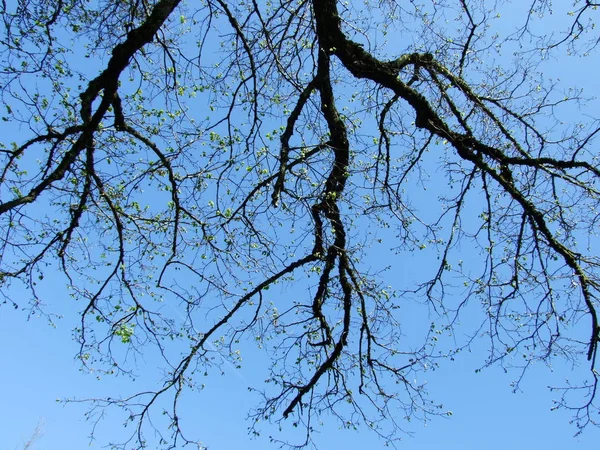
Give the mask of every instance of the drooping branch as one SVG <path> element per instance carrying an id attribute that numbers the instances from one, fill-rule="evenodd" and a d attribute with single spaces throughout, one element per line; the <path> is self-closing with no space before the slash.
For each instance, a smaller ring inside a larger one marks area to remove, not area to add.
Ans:
<path id="1" fill-rule="evenodd" d="M 596 351 L 600 337 L 597 314 L 591 290 L 598 288 L 585 274 L 577 262 L 577 256 L 552 234 L 543 215 L 515 186 L 507 169 L 509 164 L 529 165 L 538 167 L 546 165 L 557 168 L 584 168 L 596 176 L 600 174 L 598 170 L 585 161 L 558 161 L 548 157 L 532 158 L 526 153 L 502 124 L 473 92 L 464 81 L 454 76 L 428 53 L 417 58 L 413 56 L 403 59 L 402 65 L 395 61 L 380 61 L 364 50 L 361 46 L 347 38 L 342 31 L 336 0 L 313 1 L 317 33 L 322 39 L 322 45 L 325 51 L 338 57 L 346 69 L 358 78 L 366 78 L 381 86 L 389 88 L 396 95 L 406 101 L 415 111 L 415 126 L 449 141 L 461 158 L 472 163 L 484 172 L 490 175 L 504 189 L 506 193 L 517 201 L 535 226 L 541 232 L 550 248 L 557 253 L 574 272 L 579 280 L 582 295 L 591 318 L 591 337 L 589 343 L 587 357 L 591 361 Z M 450 99 L 445 98 L 462 127 L 462 132 L 452 130 L 449 126 L 434 109 L 427 98 L 403 82 L 399 77 L 399 68 L 410 58 L 419 60 L 433 75 L 440 73 L 449 79 L 455 87 L 460 89 L 498 125 L 505 138 L 512 142 L 524 157 L 511 158 L 498 148 L 487 144 L 475 136 Z M 484 161 L 485 156 L 497 161 L 501 168 L 497 171 Z"/>
<path id="2" fill-rule="evenodd" d="M 161 0 L 153 9 L 150 15 L 141 26 L 129 32 L 125 41 L 114 48 L 106 69 L 99 75 L 88 83 L 87 89 L 80 94 L 81 102 L 80 115 L 83 122 L 80 136 L 62 158 L 52 173 L 43 179 L 26 194 L 9 201 L 0 203 L 0 215 L 19 206 L 33 202 L 47 189 L 54 183 L 62 179 L 83 150 L 93 145 L 93 137 L 109 108 L 114 105 L 120 75 L 128 66 L 133 55 L 154 39 L 157 32 L 180 2 L 182 0 Z M 96 111 L 92 113 L 93 103 L 103 91 L 101 102 Z"/>

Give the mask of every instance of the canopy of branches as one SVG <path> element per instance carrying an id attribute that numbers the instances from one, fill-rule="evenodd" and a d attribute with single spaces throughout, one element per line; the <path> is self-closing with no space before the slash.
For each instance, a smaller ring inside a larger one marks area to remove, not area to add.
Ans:
<path id="1" fill-rule="evenodd" d="M 92 408 L 123 408 L 135 430 L 121 448 L 146 446 L 155 435 L 166 448 L 194 441 L 179 423 L 178 400 L 199 384 L 199 376 L 226 362 L 240 365 L 239 345 L 250 340 L 270 353 L 266 384 L 254 387 L 262 400 L 250 414 L 253 428 L 263 419 L 306 427 L 304 446 L 311 444 L 312 420 L 327 412 L 349 428 L 362 424 L 392 443 L 406 418 L 445 414 L 427 396 L 419 374 L 470 347 L 476 338 L 489 345 L 481 366 L 496 364 L 524 372 L 534 362 L 560 361 L 577 366 L 572 382 L 560 387 L 556 406 L 570 409 L 577 427 L 597 425 L 599 250 L 596 235 L 599 216 L 598 121 L 588 115 L 575 116 L 586 100 L 581 92 L 542 75 L 543 65 L 554 58 L 597 58 L 596 3 L 576 0 L 554 12 L 548 0 L 385 0 L 339 2 L 335 0 L 203 0 L 24 0 L 2 3 L 0 90 L 2 96 L 3 142 L 0 147 L 0 283 L 4 303 L 52 317 L 45 304 L 44 277 L 52 276 L 68 287 L 80 318 L 75 329 L 81 364 L 109 373 L 130 373 L 128 354 L 157 354 L 163 361 L 154 388 L 119 399 L 94 399 Z M 30 303 L 18 302 L 10 293 L 25 286 L 30 291 Z"/>

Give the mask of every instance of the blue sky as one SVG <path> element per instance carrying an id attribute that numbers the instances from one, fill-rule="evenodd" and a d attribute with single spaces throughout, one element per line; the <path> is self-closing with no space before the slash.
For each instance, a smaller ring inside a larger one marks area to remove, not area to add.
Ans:
<path id="1" fill-rule="evenodd" d="M 477 375 L 474 371 L 481 359 L 474 354 L 463 354 L 453 362 L 448 361 L 437 371 L 428 373 L 431 396 L 453 412 L 451 418 L 436 418 L 425 424 L 417 422 L 406 425 L 407 431 L 415 432 L 398 445 L 401 450 L 416 450 L 442 448 L 449 450 L 487 450 L 540 448 L 555 450 L 568 448 L 595 449 L 600 432 L 591 428 L 578 437 L 573 437 L 576 429 L 568 424 L 569 416 L 565 411 L 550 411 L 553 396 L 545 387 L 557 379 L 544 367 L 535 367 L 525 379 L 522 393 L 511 393 L 510 383 L 514 377 L 496 368 L 486 369 Z M 58 320 L 56 328 L 48 327 L 43 319 L 33 318 L 27 321 L 24 313 L 3 308 L 0 318 L 0 351 L 3 369 L 0 373 L 0 433 L 3 450 L 17 449 L 29 436 L 40 419 L 44 421 L 44 435 L 33 448 L 37 450 L 78 450 L 89 446 L 90 423 L 84 421 L 85 405 L 56 403 L 58 398 L 91 397 L 130 392 L 133 384 L 123 377 L 103 377 L 99 380 L 92 374 L 83 374 L 73 357 L 78 347 L 70 339 L 70 325 L 67 319 Z M 252 361 L 253 355 L 245 355 L 246 362 L 241 372 L 226 366 L 223 376 L 216 374 L 206 379 L 206 390 L 187 398 L 183 415 L 187 426 L 197 431 L 202 442 L 212 450 L 260 450 L 278 447 L 268 444 L 266 437 L 251 440 L 246 433 L 247 423 L 244 418 L 254 398 L 246 390 L 256 368 Z M 339 448 L 356 449 L 360 448 L 385 449 L 383 443 L 370 433 L 340 430 L 335 425 L 321 429 L 318 440 L 324 449 Z M 110 420 L 98 426 L 98 440 L 89 448 L 103 448 L 102 439 L 120 433 L 119 421 Z"/>
<path id="2" fill-rule="evenodd" d="M 75 357 L 78 347 L 72 339 L 72 330 L 77 324 L 77 311 L 82 307 L 70 297 L 62 277 L 49 272 L 40 286 L 50 309 L 64 318 L 54 320 L 55 327 L 49 326 L 45 318 L 27 317 L 27 312 L 14 310 L 8 305 L 0 305 L 0 378 L 0 450 L 19 449 L 41 419 L 44 423 L 44 434 L 31 450 L 76 450 L 88 447 L 91 423 L 83 418 L 88 406 L 80 403 L 60 404 L 56 399 L 127 395 L 152 379 L 152 375 L 161 369 L 151 353 L 138 359 L 136 370 L 139 374 L 135 381 L 123 376 L 100 376 L 82 371 Z M 485 348 L 475 345 L 471 353 L 465 352 L 452 361 L 443 362 L 441 369 L 425 373 L 431 397 L 453 413 L 449 418 L 434 418 L 426 423 L 416 421 L 406 424 L 407 436 L 397 447 L 406 450 L 442 449 L 447 450 L 480 450 L 543 448 L 549 450 L 571 448 L 588 449 L 597 448 L 600 430 L 591 428 L 575 438 L 576 428 L 568 424 L 570 417 L 566 411 L 551 411 L 554 394 L 546 389 L 549 384 L 560 384 L 570 371 L 564 367 L 533 366 L 521 384 L 522 392 L 513 393 L 510 384 L 518 374 L 494 367 L 475 373 L 485 359 Z M 248 435 L 245 417 L 256 398 L 247 388 L 260 383 L 267 356 L 250 345 L 243 352 L 244 364 L 240 371 L 225 363 L 222 375 L 215 372 L 205 380 L 206 388 L 200 392 L 188 394 L 184 401 L 181 414 L 185 425 L 211 450 L 265 450 L 278 447 L 269 443 L 268 435 L 278 433 L 276 428 L 265 427 L 261 438 L 251 439 Z M 564 85 L 584 87 L 589 95 L 598 94 L 596 76 L 589 67 L 597 67 L 597 56 L 587 58 L 562 56 L 546 63 L 546 77 L 559 78 Z M 330 421 L 319 429 L 317 441 L 322 449 L 384 449 L 384 442 L 362 428 L 357 432 L 342 430 Z M 92 448 L 103 448 L 107 440 L 121 434 L 122 417 L 107 416 L 98 426 Z M 409 279 L 428 265 L 424 258 L 397 264 L 389 275 L 395 279 Z M 389 249 L 384 245 L 372 248 L 363 264 L 375 267 L 389 256 Z M 27 304 L 28 294 L 16 288 L 9 294 L 17 303 Z M 20 136 L 8 126 L 3 126 L 4 141 L 17 140 Z M 598 111 L 598 101 L 594 100 L 586 111 Z M 295 431 L 288 425 L 281 436 L 291 436 Z M 465 247 L 464 254 L 469 258 L 469 249 Z M 430 172 L 435 179 L 435 167 Z M 586 113 L 573 110 L 572 114 Z"/>

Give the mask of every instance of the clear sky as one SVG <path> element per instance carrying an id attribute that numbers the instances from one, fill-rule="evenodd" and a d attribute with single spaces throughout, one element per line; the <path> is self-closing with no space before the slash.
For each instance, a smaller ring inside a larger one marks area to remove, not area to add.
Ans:
<path id="1" fill-rule="evenodd" d="M 152 356 L 139 358 L 136 370 L 139 374 L 134 382 L 123 376 L 111 377 L 82 372 L 75 357 L 78 347 L 72 339 L 72 330 L 77 324 L 77 311 L 82 308 L 66 292 L 63 277 L 49 273 L 40 285 L 50 309 L 65 317 L 54 320 L 55 327 L 49 326 L 45 318 L 28 317 L 26 311 L 15 310 L 8 304 L 0 305 L 0 444 L 0 450 L 19 450 L 31 434 L 39 421 L 43 421 L 43 435 L 30 450 L 79 450 L 85 448 L 103 448 L 107 439 L 120 435 L 121 418 L 108 417 L 96 428 L 97 442 L 90 442 L 91 423 L 83 418 L 88 409 L 85 404 L 63 404 L 56 399 L 127 395 L 148 380 L 159 368 Z M 600 430 L 591 428 L 575 438 L 576 428 L 568 423 L 571 416 L 565 411 L 551 411 L 554 395 L 546 386 L 561 383 L 570 371 L 564 367 L 533 366 L 521 384 L 522 392 L 513 393 L 510 384 L 519 374 L 492 367 L 475 374 L 485 357 L 485 349 L 475 346 L 472 353 L 461 354 L 453 361 L 445 361 L 440 369 L 425 373 L 431 397 L 453 413 L 449 418 L 436 417 L 426 423 L 416 421 L 406 424 L 407 436 L 397 447 L 404 450 L 482 450 L 529 449 L 560 450 L 574 448 L 591 450 L 598 447 Z M 241 371 L 226 364 L 222 375 L 215 373 L 206 379 L 204 391 L 186 396 L 181 411 L 183 423 L 211 450 L 266 450 L 279 447 L 269 443 L 268 435 L 277 433 L 277 429 L 266 427 L 259 438 L 248 437 L 246 415 L 256 398 L 247 388 L 260 383 L 266 355 L 249 344 L 243 353 L 244 363 Z M 600 90 L 593 68 L 599 68 L 597 55 L 587 58 L 563 56 L 546 64 L 546 76 L 560 79 L 564 85 L 585 87 L 587 94 L 596 96 Z M 363 428 L 357 432 L 342 430 L 330 420 L 319 432 L 317 439 L 321 449 L 384 449 L 384 443 Z M 393 277 L 409 278 L 428 263 L 419 260 L 414 264 L 399 264 L 393 271 Z M 375 266 L 389 255 L 389 248 L 372 248 L 363 264 Z M 19 140 L 18 131 L 3 124 L 4 141 Z M 17 303 L 26 304 L 28 299 L 25 292 L 16 289 L 10 294 Z M 594 100 L 587 111 L 598 110 L 599 102 Z M 288 425 L 281 436 L 291 435 L 293 431 Z"/>
<path id="2" fill-rule="evenodd" d="M 573 438 L 576 429 L 568 424 L 569 416 L 565 411 L 551 411 L 553 395 L 545 387 L 558 379 L 544 367 L 534 368 L 523 383 L 524 392 L 513 394 L 509 385 L 515 374 L 506 374 L 495 367 L 476 374 L 474 370 L 482 360 L 474 354 L 463 354 L 453 362 L 447 361 L 438 371 L 427 373 L 432 397 L 454 413 L 450 418 L 435 418 L 426 424 L 418 422 L 406 424 L 406 430 L 414 433 L 399 444 L 399 449 L 414 450 L 442 448 L 449 450 L 493 450 L 542 448 L 546 450 L 581 449 L 596 449 L 600 431 L 591 427 L 582 435 Z M 84 421 L 83 414 L 88 410 L 84 405 L 56 403 L 59 398 L 86 398 L 131 392 L 131 383 L 124 378 L 103 377 L 98 381 L 93 374 L 80 373 L 74 357 L 77 347 L 70 339 L 72 325 L 67 318 L 57 321 L 57 328 L 51 328 L 41 319 L 26 320 L 25 314 L 3 307 L 0 317 L 0 352 L 3 369 L 0 373 L 0 422 L 1 450 L 19 449 L 41 419 L 44 423 L 44 434 L 32 449 L 39 450 L 80 450 L 89 446 L 90 423 Z M 253 363 L 254 355 L 246 355 L 242 372 L 227 366 L 222 376 L 216 374 L 206 380 L 206 389 L 199 394 L 188 396 L 182 415 L 193 431 L 200 430 L 199 437 L 211 450 L 265 450 L 278 447 L 268 444 L 267 438 L 250 439 L 246 432 L 248 424 L 244 419 L 253 399 L 247 390 L 253 371 L 261 368 L 262 355 L 256 355 L 259 363 Z M 318 439 L 324 449 L 384 449 L 383 442 L 364 430 L 357 432 L 342 430 L 333 425 L 322 430 Z M 99 425 L 98 440 L 91 448 L 103 448 L 101 438 L 118 433 L 120 426 L 115 420 Z M 70 298 L 55 295 L 57 302 L 70 302 Z"/>

